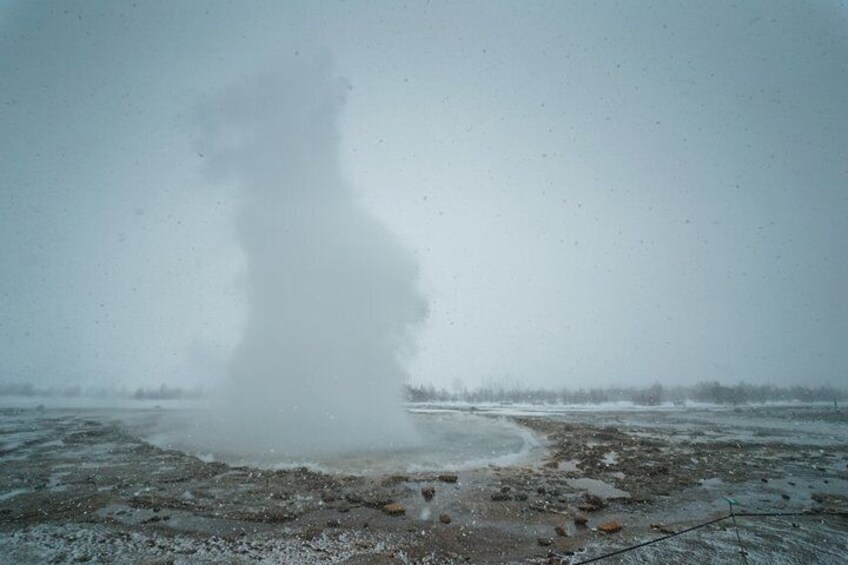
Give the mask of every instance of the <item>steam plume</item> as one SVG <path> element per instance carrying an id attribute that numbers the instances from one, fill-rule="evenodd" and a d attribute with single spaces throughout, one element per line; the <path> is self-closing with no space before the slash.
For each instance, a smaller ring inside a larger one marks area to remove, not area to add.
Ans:
<path id="1" fill-rule="evenodd" d="M 411 332 L 426 316 L 426 303 L 417 289 L 417 266 L 412 256 L 376 218 L 362 208 L 340 173 L 338 119 L 348 85 L 334 77 L 327 62 L 296 62 L 280 73 L 258 77 L 224 95 L 202 113 L 202 143 L 212 176 L 237 184 L 241 200 L 236 232 L 246 257 L 248 313 L 244 333 L 232 357 L 221 403 L 222 436 L 242 449 L 271 450 L 292 454 L 387 447 L 410 441 L 412 433 L 399 397 L 405 373 L 400 356 L 410 348 Z"/>

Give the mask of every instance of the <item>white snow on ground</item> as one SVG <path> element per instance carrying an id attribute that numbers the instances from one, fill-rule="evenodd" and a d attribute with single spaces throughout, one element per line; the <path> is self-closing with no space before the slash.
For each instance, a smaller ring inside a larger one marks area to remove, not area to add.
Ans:
<path id="1" fill-rule="evenodd" d="M 60 526 L 44 524 L 10 533 L 0 533 L 0 555 L 4 556 L 5 563 L 45 563 L 68 562 L 117 563 L 171 563 L 178 565 L 217 563 L 239 564 L 320 563 L 341 563 L 355 556 L 365 557 L 367 562 L 381 562 L 392 557 L 402 563 L 410 561 L 400 547 L 400 540 L 396 535 L 381 533 L 335 531 L 323 533 L 310 541 L 297 538 L 284 531 L 229 540 L 214 536 L 202 540 L 188 536 L 164 536 L 149 532 L 139 531 L 119 533 L 96 524 L 68 524 Z"/>

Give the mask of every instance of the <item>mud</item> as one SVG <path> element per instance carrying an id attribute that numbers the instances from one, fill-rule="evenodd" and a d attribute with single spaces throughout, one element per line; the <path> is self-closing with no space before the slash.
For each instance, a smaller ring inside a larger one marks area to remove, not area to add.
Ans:
<path id="1" fill-rule="evenodd" d="M 661 410 L 650 412 L 548 412 L 511 416 L 540 437 L 546 451 L 526 465 L 490 466 L 465 471 L 362 476 L 319 473 L 306 468 L 270 470 L 205 462 L 179 451 L 156 448 L 135 436 L 123 415 L 110 410 L 3 410 L 0 417 L 0 561 L 21 563 L 124 562 L 161 563 L 487 563 L 491 562 L 576 563 L 727 515 L 731 498 L 735 513 L 783 513 L 787 516 L 738 516 L 736 529 L 730 519 L 606 561 L 612 563 L 648 563 L 674 560 L 697 563 L 740 562 L 740 540 L 749 563 L 843 563 L 848 550 L 848 420 L 844 412 L 822 407 L 777 407 L 733 410 Z"/>

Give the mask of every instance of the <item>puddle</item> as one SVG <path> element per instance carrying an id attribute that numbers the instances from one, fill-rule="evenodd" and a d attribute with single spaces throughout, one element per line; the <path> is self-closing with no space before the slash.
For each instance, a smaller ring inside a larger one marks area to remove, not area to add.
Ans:
<path id="1" fill-rule="evenodd" d="M 580 461 L 578 460 L 574 459 L 572 460 L 560 461 L 558 469 L 561 471 L 569 473 L 571 472 L 576 473 L 580 472 L 577 466 Z"/>
<path id="2" fill-rule="evenodd" d="M 49 478 L 47 484 L 47 489 L 52 492 L 63 492 L 68 490 L 68 486 L 63 483 L 63 478 L 70 475 L 72 473 L 69 471 L 54 471 Z"/>
<path id="3" fill-rule="evenodd" d="M 528 429 L 506 419 L 458 413 L 411 413 L 420 440 L 419 444 L 411 448 L 378 450 L 336 455 L 319 455 L 291 458 L 275 452 L 253 453 L 217 450 L 214 445 L 204 443 L 198 436 L 181 432 L 180 422 L 162 419 L 152 434 L 139 429 L 139 435 L 158 447 L 179 449 L 194 455 L 205 461 L 220 461 L 235 465 L 247 465 L 270 469 L 282 469 L 304 466 L 321 471 L 360 475 L 387 474 L 440 470 L 457 471 L 494 466 L 507 466 L 519 464 L 541 455 L 544 450 L 536 436 Z"/>
<path id="4" fill-rule="evenodd" d="M 586 491 L 590 494 L 598 496 L 607 499 L 622 498 L 626 498 L 631 495 L 627 492 L 619 489 L 603 481 L 589 478 L 579 478 L 577 479 L 566 479 L 567 484 L 571 487 Z"/>
<path id="5" fill-rule="evenodd" d="M 0 501 L 4 501 L 20 495 L 32 492 L 31 489 L 23 488 L 20 489 L 16 489 L 0 494 Z"/>

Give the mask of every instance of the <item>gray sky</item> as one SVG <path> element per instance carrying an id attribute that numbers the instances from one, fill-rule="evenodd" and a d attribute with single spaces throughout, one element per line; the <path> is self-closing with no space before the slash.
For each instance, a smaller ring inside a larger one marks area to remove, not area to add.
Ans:
<path id="1" fill-rule="evenodd" d="M 351 87 L 342 115 L 341 151 L 344 173 L 361 198 L 416 254 L 430 311 L 409 368 L 412 380 L 446 386 L 505 381 L 532 386 L 584 386 L 706 380 L 848 385 L 848 6 L 843 2 L 767 2 L 335 3 L 225 2 L 5 2 L 0 12 L 0 380 L 129 384 L 200 383 L 217 378 L 244 325 L 243 258 L 235 238 L 233 188 L 205 178 L 194 116 L 223 90 L 298 54 L 327 57 Z"/>

